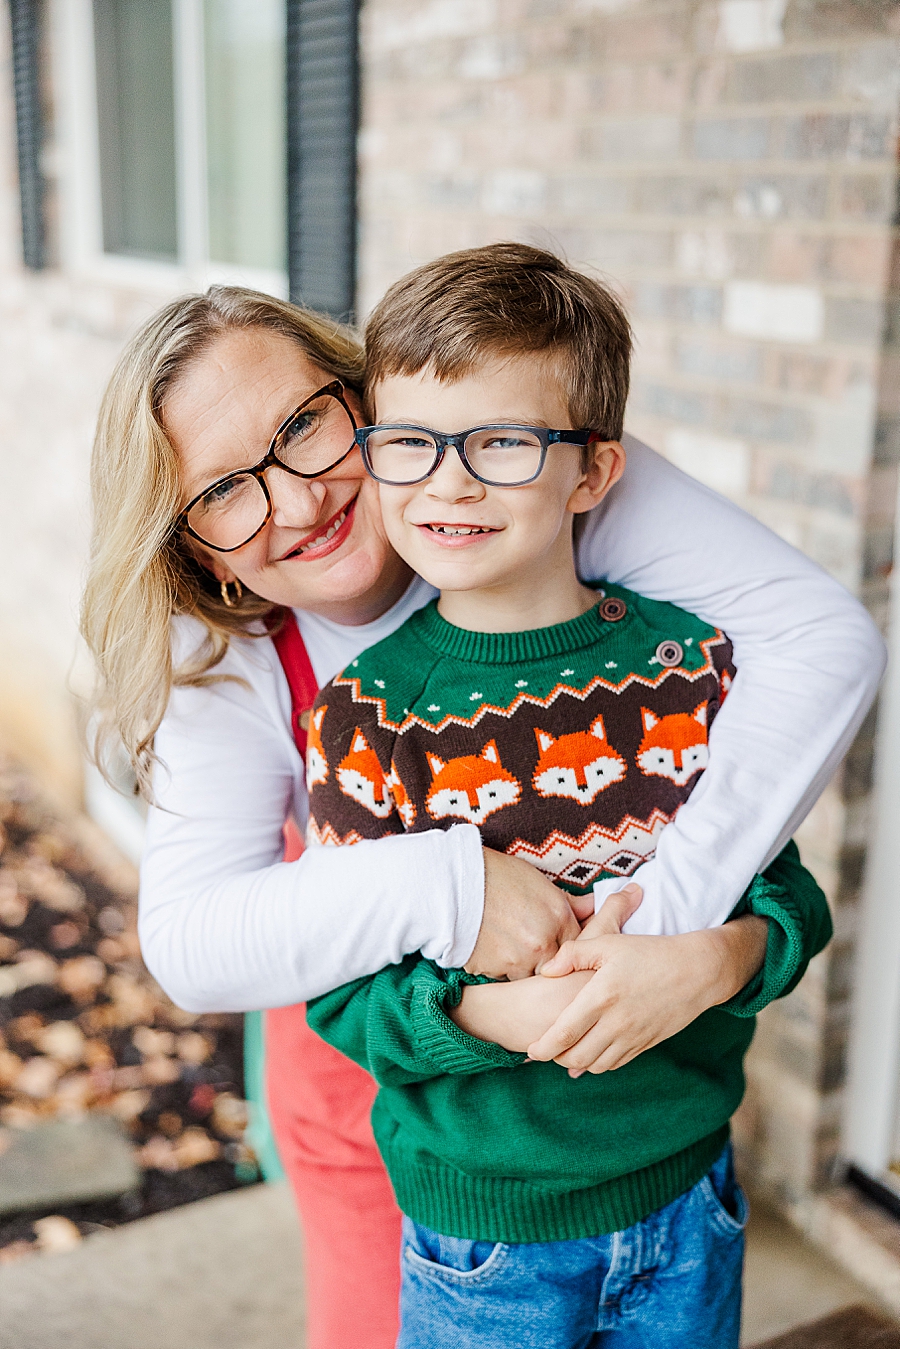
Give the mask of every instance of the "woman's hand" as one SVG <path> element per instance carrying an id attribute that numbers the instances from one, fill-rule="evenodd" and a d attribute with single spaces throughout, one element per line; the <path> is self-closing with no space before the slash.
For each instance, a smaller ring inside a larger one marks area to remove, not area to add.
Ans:
<path id="1" fill-rule="evenodd" d="M 575 1077 L 585 1072 L 598 1073 L 621 1067 L 641 1053 L 677 1033 L 707 1009 L 728 1000 L 744 987 L 763 964 L 768 928 L 767 920 L 748 915 L 715 929 L 674 936 L 627 936 L 617 930 L 623 919 L 605 905 L 575 941 L 567 941 L 556 957 L 542 967 L 542 977 L 566 977 L 574 971 L 595 970 L 592 978 L 561 1013 L 553 1026 L 526 1049 L 530 1058 L 561 1063 Z M 606 904 L 622 898 L 614 895 Z"/>
<path id="2" fill-rule="evenodd" d="M 557 888 L 530 863 L 486 848 L 484 852 L 485 872 L 484 914 L 477 941 L 465 968 L 470 973 L 501 979 L 517 980 L 529 977 L 557 952 L 563 943 L 579 935 L 579 925 L 568 896 Z"/>
<path id="3" fill-rule="evenodd" d="M 465 987 L 459 1006 L 448 1013 L 460 1028 L 477 1038 L 496 1043 L 513 1052 L 525 1052 L 530 1044 L 546 1034 L 576 997 L 594 978 L 592 969 L 545 979 L 539 976 L 518 979 L 514 982 Z M 608 898 L 599 914 L 592 921 L 592 932 L 617 933 L 639 905 L 642 893 L 637 885 L 629 885 L 621 892 Z M 594 902 L 591 896 L 580 902 L 581 909 Z"/>

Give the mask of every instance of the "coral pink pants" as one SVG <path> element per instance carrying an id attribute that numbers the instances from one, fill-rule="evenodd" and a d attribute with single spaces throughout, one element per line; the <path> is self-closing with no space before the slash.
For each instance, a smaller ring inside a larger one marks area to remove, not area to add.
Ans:
<path id="1" fill-rule="evenodd" d="M 267 1011 L 265 1019 L 266 1085 L 270 1122 L 283 1166 L 294 1191 L 304 1233 L 307 1286 L 307 1349 L 393 1349 L 398 1333 L 399 1268 L 401 1216 L 371 1131 L 370 1112 L 377 1088 L 369 1075 L 320 1039 L 307 1026 L 304 1004 Z M 291 691 L 291 724 L 299 753 L 305 757 L 309 711 L 317 693 L 317 680 L 293 613 L 288 609 L 273 640 Z M 285 862 L 299 858 L 304 844 L 291 820 L 285 827 Z"/>
<path id="2" fill-rule="evenodd" d="M 317 1037 L 307 1026 L 304 1004 L 266 1012 L 266 1077 L 270 1118 L 280 1157 L 296 1198 L 305 1238 L 308 1349 L 393 1349 L 398 1331 L 400 1216 L 386 1171 L 375 1146 L 369 1117 L 377 1086 L 367 1073 Z"/>

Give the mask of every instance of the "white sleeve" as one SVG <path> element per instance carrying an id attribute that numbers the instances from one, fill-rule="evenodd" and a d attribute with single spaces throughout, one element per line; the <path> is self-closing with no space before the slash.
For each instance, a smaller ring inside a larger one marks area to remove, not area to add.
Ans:
<path id="1" fill-rule="evenodd" d="M 150 809 L 140 889 L 140 936 L 145 963 L 175 1003 L 191 1011 L 238 1011 L 297 1003 L 382 968 L 419 949 L 442 965 L 462 965 L 472 952 L 483 912 L 483 862 L 479 831 L 470 825 L 339 848 L 315 848 L 293 863 L 281 863 L 283 822 L 293 810 L 302 828 L 307 813 L 301 763 L 277 704 L 290 696 L 270 642 L 256 642 L 252 660 L 230 651 L 220 669 L 245 679 L 177 690 L 154 742 L 162 765 L 155 774 L 156 805 Z"/>
<path id="2" fill-rule="evenodd" d="M 608 578 L 651 598 L 672 602 L 725 630 L 733 642 L 737 676 L 710 734 L 710 763 L 693 794 L 661 836 L 655 857 L 630 878 L 644 886 L 644 899 L 626 932 L 681 932 L 723 923 L 751 879 L 775 857 L 820 795 L 851 743 L 876 692 L 887 659 L 884 643 L 863 606 L 820 568 L 742 510 L 684 474 L 639 441 L 625 437 L 628 465 L 622 479 L 589 519 L 579 545 L 579 570 L 586 579 Z M 598 903 L 622 884 L 609 880 L 594 888 Z"/>

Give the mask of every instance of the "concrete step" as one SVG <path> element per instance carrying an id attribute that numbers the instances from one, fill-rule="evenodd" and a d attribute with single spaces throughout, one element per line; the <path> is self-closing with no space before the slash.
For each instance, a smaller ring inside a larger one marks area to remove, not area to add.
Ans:
<path id="1" fill-rule="evenodd" d="M 0 1268 L 0 1349 L 301 1349 L 304 1343 L 301 1241 L 289 1192 L 283 1186 L 256 1186 L 224 1194 L 92 1236 L 71 1252 L 33 1256 Z"/>

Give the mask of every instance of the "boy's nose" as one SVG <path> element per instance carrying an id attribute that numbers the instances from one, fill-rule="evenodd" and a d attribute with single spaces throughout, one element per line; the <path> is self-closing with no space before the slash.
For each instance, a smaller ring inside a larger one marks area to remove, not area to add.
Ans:
<path id="1" fill-rule="evenodd" d="M 435 472 L 426 482 L 426 490 L 430 496 L 446 501 L 482 499 L 485 487 L 466 470 L 458 451 L 454 445 L 448 445 L 442 460 Z"/>

